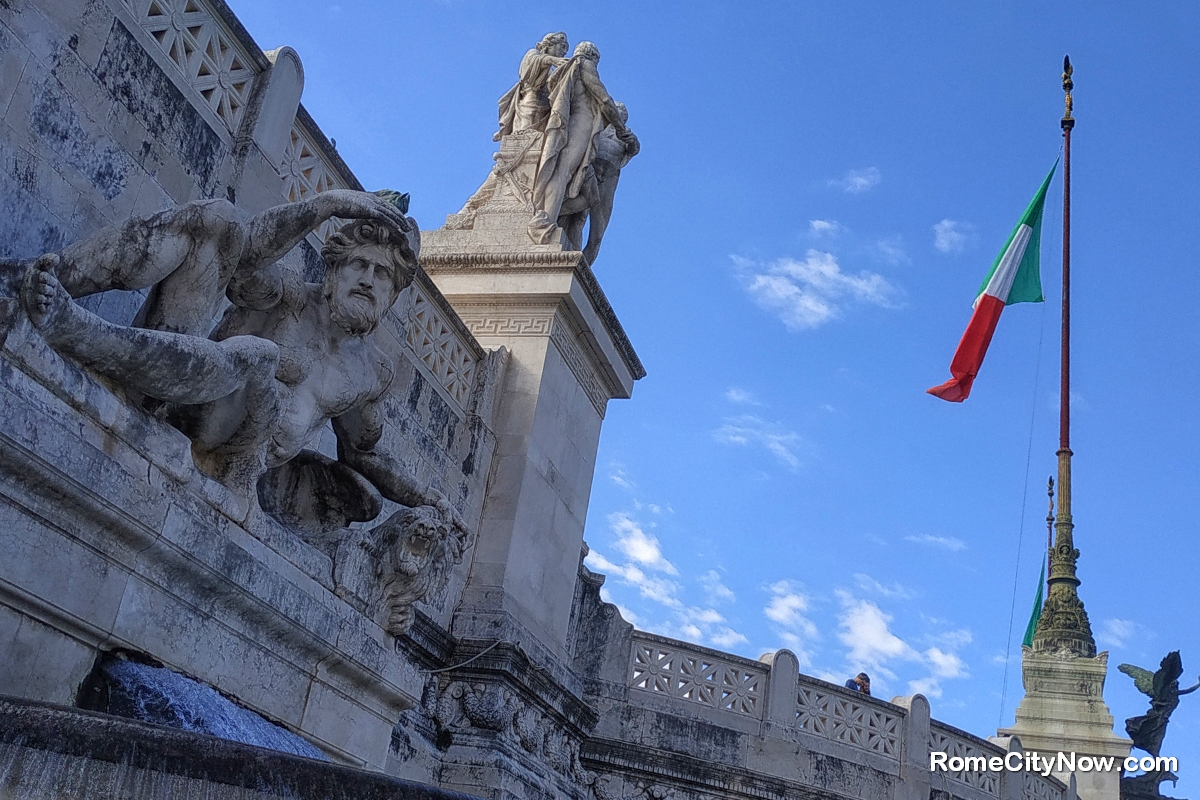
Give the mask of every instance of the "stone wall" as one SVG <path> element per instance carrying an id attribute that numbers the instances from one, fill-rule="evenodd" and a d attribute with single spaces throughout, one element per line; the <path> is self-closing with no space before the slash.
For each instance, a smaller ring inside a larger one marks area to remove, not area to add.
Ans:
<path id="1" fill-rule="evenodd" d="M 216 687 L 278 724 L 299 732 L 347 763 L 382 768 L 398 713 L 421 698 L 422 680 L 413 661 L 396 655 L 396 642 L 335 594 L 329 558 L 262 513 L 248 512 L 226 489 L 194 468 L 183 434 L 127 403 L 122 391 L 55 354 L 29 325 L 13 296 L 27 260 L 94 233 L 104 226 L 197 199 L 225 197 L 250 213 L 335 188 L 363 188 L 300 104 L 304 72 L 297 54 L 287 47 L 264 53 L 220 0 L 87 0 L 47 3 L 13 0 L 0 6 L 0 255 L 0 385 L 5 411 L 0 438 L 0 533 L 7 556 L 0 570 L 0 693 L 71 705 L 100 651 L 121 650 L 143 655 Z M 482 349 L 427 276 L 420 272 L 375 335 L 397 370 L 387 395 L 382 447 L 399 458 L 419 479 L 443 492 L 472 527 L 478 523 L 495 445 L 492 425 L 507 355 Z M 458 569 L 441 589 L 418 606 L 425 627 L 445 632 L 466 575 Z M 86 297 L 80 304 L 118 325 L 130 323 L 145 294 L 114 291 Z M 327 222 L 284 258 L 285 266 L 316 282 L 326 267 L 317 250 L 333 225 Z M 336 456 L 332 431 L 326 430 L 319 449 Z"/>

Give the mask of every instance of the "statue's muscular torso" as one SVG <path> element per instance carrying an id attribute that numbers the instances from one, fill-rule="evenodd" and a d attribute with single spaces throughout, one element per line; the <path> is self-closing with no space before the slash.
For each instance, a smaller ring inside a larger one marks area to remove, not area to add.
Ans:
<path id="1" fill-rule="evenodd" d="M 279 349 L 279 360 L 275 375 L 280 397 L 279 416 L 268 447 L 268 466 L 276 466 L 291 459 L 314 440 L 329 420 L 379 400 L 390 384 L 395 372 L 393 362 L 375 343 L 371 334 L 356 336 L 344 332 L 333 322 L 320 285 L 306 283 L 289 275 L 281 300 L 269 309 L 257 310 L 233 306 L 212 336 L 218 340 L 240 335 L 252 335 L 275 342 Z"/>

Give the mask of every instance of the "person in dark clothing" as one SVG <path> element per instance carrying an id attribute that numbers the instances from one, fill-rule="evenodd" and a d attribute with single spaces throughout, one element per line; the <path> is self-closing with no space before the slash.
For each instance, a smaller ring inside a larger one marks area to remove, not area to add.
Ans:
<path id="1" fill-rule="evenodd" d="M 860 672 L 857 676 L 846 681 L 845 687 L 854 691 L 857 691 L 870 696 L 870 677 L 864 672 Z"/>

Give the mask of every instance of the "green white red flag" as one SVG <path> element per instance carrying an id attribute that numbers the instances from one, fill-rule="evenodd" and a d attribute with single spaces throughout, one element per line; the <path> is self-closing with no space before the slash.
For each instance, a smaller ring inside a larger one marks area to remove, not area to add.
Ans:
<path id="1" fill-rule="evenodd" d="M 969 396 L 972 384 L 981 366 L 1003 308 L 1014 303 L 1043 301 L 1040 278 L 1040 236 L 1046 192 L 1057 166 L 1056 161 L 991 267 L 980 288 L 974 304 L 974 312 L 950 365 L 952 379 L 926 391 L 930 394 L 951 402 L 961 402 Z"/>

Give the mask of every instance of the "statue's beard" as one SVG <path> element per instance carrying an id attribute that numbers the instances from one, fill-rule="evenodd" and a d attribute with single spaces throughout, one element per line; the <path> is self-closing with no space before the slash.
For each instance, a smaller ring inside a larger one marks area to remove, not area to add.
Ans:
<path id="1" fill-rule="evenodd" d="M 335 286 L 327 287 L 325 294 L 329 307 L 331 318 L 336 325 L 350 335 L 361 336 L 369 334 L 376 328 L 388 308 L 377 300 L 371 300 L 352 294 L 343 297 Z"/>

